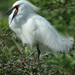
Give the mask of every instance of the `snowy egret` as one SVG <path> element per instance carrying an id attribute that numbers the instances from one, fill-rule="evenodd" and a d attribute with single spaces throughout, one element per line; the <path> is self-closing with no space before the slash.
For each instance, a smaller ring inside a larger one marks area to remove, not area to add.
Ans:
<path id="1" fill-rule="evenodd" d="M 26 0 L 20 0 L 16 2 L 15 2 L 10 10 L 5 13 L 2 17 L 6 14 L 11 10 L 14 9 L 10 15 L 9 18 L 9 26 L 17 35 L 21 40 L 24 46 L 24 44 L 26 44 L 30 46 L 31 47 L 35 46 L 37 49 L 37 53 L 38 51 L 37 55 L 37 59 L 39 59 L 40 53 L 41 52 L 47 51 L 46 52 L 48 51 L 46 50 L 53 52 L 51 51 L 55 52 L 57 51 L 66 52 L 72 48 L 74 42 L 74 38 L 70 37 L 65 37 L 58 33 L 56 29 L 43 17 L 35 13 L 35 11 L 38 11 L 38 8 L 28 1 Z"/>

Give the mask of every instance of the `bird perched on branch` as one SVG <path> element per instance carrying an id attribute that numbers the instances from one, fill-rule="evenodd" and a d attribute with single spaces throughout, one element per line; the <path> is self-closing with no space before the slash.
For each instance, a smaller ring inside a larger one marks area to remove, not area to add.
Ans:
<path id="1" fill-rule="evenodd" d="M 31 47 L 36 46 L 38 54 L 37 55 L 37 59 L 39 59 L 40 53 L 41 52 L 48 51 L 46 50 L 50 51 L 57 52 L 57 51 L 66 52 L 72 48 L 74 42 L 74 38 L 70 37 L 67 38 L 58 33 L 56 29 L 49 23 L 51 22 L 49 22 L 43 17 L 35 13 L 35 11 L 38 11 L 38 8 L 28 1 L 26 0 L 20 0 L 16 2 L 15 2 L 10 10 L 5 13 L 2 17 L 6 14 L 11 10 L 13 9 L 13 10 L 9 17 L 9 26 L 17 35 L 21 40 L 24 46 L 24 44 L 26 44 Z"/>

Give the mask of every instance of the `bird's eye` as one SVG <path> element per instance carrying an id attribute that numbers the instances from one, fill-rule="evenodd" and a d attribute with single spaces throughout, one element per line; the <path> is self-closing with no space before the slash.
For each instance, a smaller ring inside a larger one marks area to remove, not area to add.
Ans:
<path id="1" fill-rule="evenodd" d="M 18 5 L 14 6 L 12 7 L 14 8 L 18 8 Z"/>

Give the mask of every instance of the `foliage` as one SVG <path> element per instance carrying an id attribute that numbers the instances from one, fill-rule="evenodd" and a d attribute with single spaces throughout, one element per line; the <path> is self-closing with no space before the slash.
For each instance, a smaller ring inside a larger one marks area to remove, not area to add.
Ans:
<path id="1" fill-rule="evenodd" d="M 39 61 L 35 59 L 37 51 L 36 53 L 35 48 L 31 49 L 30 47 L 27 47 L 27 49 L 23 49 L 23 53 L 21 50 L 22 50 L 22 46 L 21 42 L 11 30 L 8 26 L 4 28 L 1 32 L 1 30 L 4 26 L 8 24 L 7 17 L 8 15 L 2 19 L 0 19 L 0 75 L 74 75 L 75 73 L 75 47 L 72 52 L 71 50 L 69 53 L 53 53 L 45 55 L 46 54 L 41 54 L 40 60 Z M 73 0 L 28 0 L 32 3 L 38 7 L 39 7 L 39 9 L 37 13 L 41 15 L 47 19 L 58 31 L 64 35 L 73 36 L 75 39 L 75 10 L 74 12 L 75 8 L 75 1 Z M 1 1 L 0 2 L 0 7 L 1 11 L 0 12 L 0 16 L 11 7 L 14 2 L 18 0 L 14 0 L 10 1 L 10 0 L 5 1 L 7 0 L 3 0 Z"/>

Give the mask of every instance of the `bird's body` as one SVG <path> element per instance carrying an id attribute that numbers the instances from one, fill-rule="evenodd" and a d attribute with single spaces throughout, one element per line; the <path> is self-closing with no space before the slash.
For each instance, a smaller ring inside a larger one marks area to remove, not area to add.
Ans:
<path id="1" fill-rule="evenodd" d="M 29 2 L 25 0 L 20 0 L 13 4 L 13 6 L 15 6 L 19 5 L 18 9 L 18 13 L 17 14 L 12 21 L 12 18 L 14 13 L 16 9 L 15 8 L 9 17 L 9 24 L 10 28 L 14 31 L 21 40 L 24 46 L 24 44 L 26 44 L 30 46 L 30 47 L 37 46 L 38 43 L 39 46 L 40 51 L 43 51 L 41 52 L 49 50 L 50 51 L 59 51 L 64 52 L 71 49 L 74 41 L 75 40 L 71 37 L 69 37 L 67 38 L 58 33 L 54 27 L 43 17 L 39 15 L 35 14 L 35 11 L 37 11 L 37 7 L 36 7 Z"/>
<path id="2" fill-rule="evenodd" d="M 36 46 L 36 44 L 39 44 L 39 46 L 41 49 L 41 50 L 45 51 L 49 50 L 52 51 L 50 50 L 56 51 L 60 51 L 64 52 L 65 50 L 69 49 L 69 46 L 71 48 L 73 46 L 71 46 L 73 42 L 73 39 L 72 38 L 68 39 L 65 37 L 64 37 L 58 33 L 55 29 L 45 18 L 40 16 L 36 14 L 30 14 L 27 18 L 26 23 L 24 20 L 24 24 L 18 26 L 18 24 L 17 24 L 14 22 L 13 21 L 10 25 L 9 23 L 11 29 L 14 31 L 21 40 L 24 46 L 25 42 L 28 46 L 33 47 L 31 46 Z M 69 41 L 67 40 L 71 40 L 71 42 Z M 16 24 L 13 24 L 14 23 Z"/>

